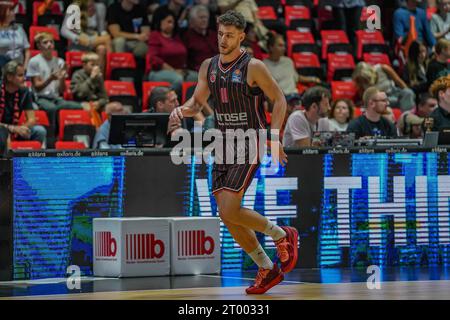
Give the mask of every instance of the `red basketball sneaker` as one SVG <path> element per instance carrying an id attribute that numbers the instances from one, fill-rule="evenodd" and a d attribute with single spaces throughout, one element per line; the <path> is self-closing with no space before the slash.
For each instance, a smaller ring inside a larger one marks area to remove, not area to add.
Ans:
<path id="1" fill-rule="evenodd" d="M 255 282 L 253 285 L 246 289 L 246 294 L 263 294 L 271 288 L 279 283 L 284 280 L 284 276 L 280 269 L 275 262 L 273 269 L 267 269 L 259 268 L 258 273 L 256 277 Z"/>
<path id="2" fill-rule="evenodd" d="M 286 237 L 282 238 L 275 242 L 277 249 L 277 255 L 281 263 L 281 268 L 282 272 L 287 273 L 291 271 L 295 266 L 297 262 L 298 256 L 298 232 L 295 228 L 291 227 L 282 226 L 281 228 L 286 232 Z"/>

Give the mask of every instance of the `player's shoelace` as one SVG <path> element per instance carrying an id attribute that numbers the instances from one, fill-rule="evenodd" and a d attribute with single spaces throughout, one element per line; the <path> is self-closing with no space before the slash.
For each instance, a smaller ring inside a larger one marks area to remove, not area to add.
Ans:
<path id="1" fill-rule="evenodd" d="M 262 282 L 270 271 L 268 268 L 268 270 L 261 268 L 258 271 L 255 281 L 254 287 L 260 287 Z"/>
<path id="2" fill-rule="evenodd" d="M 291 245 L 287 240 L 287 238 L 285 238 L 280 241 L 280 242 L 276 244 L 278 250 L 277 251 L 277 255 L 281 262 L 284 262 L 288 260 L 289 258 L 289 252 L 288 250 Z"/>

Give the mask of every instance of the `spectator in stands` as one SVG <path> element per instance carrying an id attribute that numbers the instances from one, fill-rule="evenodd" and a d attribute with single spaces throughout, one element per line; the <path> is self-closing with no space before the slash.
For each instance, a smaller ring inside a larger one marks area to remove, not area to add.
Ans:
<path id="1" fill-rule="evenodd" d="M 0 89 L 0 157 L 4 155 L 7 150 L 8 141 L 11 136 L 15 136 L 17 140 L 37 140 L 45 147 L 46 130 L 43 126 L 35 125 L 35 117 L 32 102 L 31 92 L 24 86 L 25 76 L 25 70 L 23 64 L 13 60 L 7 63 L 3 69 L 3 80 Z M 18 122 L 22 112 L 25 112 L 27 122 L 20 126 Z"/>
<path id="2" fill-rule="evenodd" d="M 329 127 L 330 131 L 336 131 L 345 132 L 347 129 L 349 123 L 353 118 L 354 109 L 354 105 L 352 101 L 348 99 L 336 99 L 332 104 L 329 116 Z"/>
<path id="3" fill-rule="evenodd" d="M 152 24 L 152 30 L 158 29 L 161 19 L 165 19 L 167 10 L 171 11 L 174 15 L 176 28 L 186 28 L 187 26 L 188 9 L 185 5 L 187 0 L 168 0 L 167 4 L 159 6 L 155 11 L 153 15 Z"/>
<path id="4" fill-rule="evenodd" d="M 319 5 L 323 6 L 327 5 L 332 6 L 334 19 L 339 29 L 344 30 L 348 36 L 351 43 L 355 46 L 356 40 L 356 35 L 355 31 L 359 29 L 360 20 L 362 11 L 362 9 L 365 5 L 365 0 L 321 0 Z"/>
<path id="5" fill-rule="evenodd" d="M 394 13 L 393 21 L 394 27 L 394 37 L 395 41 L 400 41 L 402 44 L 407 37 L 410 30 L 410 17 L 413 16 L 415 17 L 415 25 L 417 32 L 418 41 L 425 43 L 430 47 L 434 46 L 436 41 L 431 31 L 430 25 L 427 18 L 426 11 L 423 9 L 418 7 L 418 0 L 407 0 L 407 8 L 398 8 Z"/>
<path id="6" fill-rule="evenodd" d="M 171 113 L 175 108 L 179 106 L 178 96 L 174 90 L 170 88 L 166 87 L 157 87 L 153 89 L 149 98 L 148 113 L 154 113 L 152 112 L 161 113 Z M 168 129 L 167 134 L 170 135 L 176 130 L 180 128 L 186 128 L 185 118 L 182 123 L 181 121 L 176 121 L 169 118 Z"/>
<path id="7" fill-rule="evenodd" d="M 219 8 L 217 2 L 217 0 L 194 0 L 194 3 L 198 5 L 203 5 L 207 7 L 209 11 L 209 28 L 215 31 L 217 30 L 217 18 L 220 12 L 219 13 Z"/>
<path id="8" fill-rule="evenodd" d="M 440 39 L 437 43 L 435 47 L 435 54 L 433 58 L 428 65 L 426 76 L 428 81 L 429 86 L 437 79 L 448 74 L 450 74 L 450 70 L 448 66 L 448 62 L 447 62 L 450 58 L 450 41 L 445 39 Z"/>
<path id="9" fill-rule="evenodd" d="M 387 94 L 392 105 L 399 108 L 404 111 L 412 109 L 415 105 L 415 94 L 398 75 L 391 66 L 383 64 L 378 64 L 373 66 L 365 62 L 359 62 L 353 73 L 352 78 L 357 88 L 360 95 L 369 87 L 374 86 Z"/>
<path id="10" fill-rule="evenodd" d="M 247 51 L 247 52 L 251 58 L 255 58 L 253 49 L 250 43 L 245 40 L 241 43 L 241 48 Z"/>
<path id="11" fill-rule="evenodd" d="M 130 114 L 131 110 L 127 106 L 123 106 L 120 102 L 110 102 L 105 107 L 105 111 L 108 119 L 101 125 L 97 131 L 92 145 L 93 149 L 119 149 L 123 147 L 120 145 L 109 145 L 108 140 L 109 142 L 109 138 L 111 123 L 111 116 L 114 114 Z"/>
<path id="12" fill-rule="evenodd" d="M 437 0 L 437 11 L 432 17 L 430 24 L 431 30 L 436 40 L 443 38 L 450 40 L 450 0 Z"/>
<path id="13" fill-rule="evenodd" d="M 15 17 L 14 9 L 17 3 L 15 4 L 11 1 L 1 1 L 0 4 L 0 68 L 4 66 L 8 61 L 15 60 L 23 64 L 26 70 L 28 65 L 30 57 L 30 46 L 27 35 L 21 26 L 14 23 Z"/>
<path id="14" fill-rule="evenodd" d="M 171 113 L 175 108 L 179 106 L 179 102 L 177 93 L 172 88 L 164 87 L 157 87 L 153 89 L 149 98 L 148 107 L 148 113 Z M 194 123 L 189 123 L 192 119 L 185 118 L 181 121 L 178 121 L 170 119 L 168 125 L 168 135 L 173 134 L 178 128 L 190 129 Z M 197 114 L 197 115 L 193 117 L 193 121 L 204 123 L 206 117 L 201 114 Z"/>
<path id="15" fill-rule="evenodd" d="M 72 77 L 71 84 L 71 90 L 75 100 L 82 102 L 89 102 L 97 112 L 101 112 L 107 103 L 108 102 L 108 98 L 104 84 L 103 76 L 99 64 L 99 56 L 95 53 L 87 53 L 82 56 L 83 67 L 75 72 Z"/>
<path id="16" fill-rule="evenodd" d="M 246 24 L 245 34 L 246 38 L 245 38 L 244 42 L 247 46 L 251 47 L 253 53 L 253 57 L 257 59 L 262 60 L 263 58 L 263 53 L 262 47 L 266 47 L 267 46 L 263 43 L 265 42 L 259 40 L 263 38 L 259 38 L 255 31 L 254 26 L 253 24 L 249 23 Z"/>
<path id="17" fill-rule="evenodd" d="M 218 42 L 217 33 L 208 28 L 209 15 L 209 11 L 207 7 L 203 5 L 196 5 L 189 11 L 189 28 L 183 35 L 183 41 L 188 53 L 188 69 L 193 70 L 198 72 L 201 64 L 206 59 L 215 56 L 218 52 Z"/>
<path id="18" fill-rule="evenodd" d="M 82 1 L 76 0 L 72 3 L 80 5 L 81 13 L 81 30 L 72 30 L 68 27 L 67 20 L 68 16 L 67 15 L 61 27 L 61 35 L 71 42 L 67 49 L 70 51 L 95 51 L 99 56 L 99 62 L 102 70 L 105 71 L 106 63 L 106 53 L 112 51 L 111 36 L 106 32 L 105 23 L 106 10 L 104 4 L 100 3 L 96 3 L 92 0 Z"/>
<path id="19" fill-rule="evenodd" d="M 382 91 L 376 87 L 370 87 L 363 93 L 363 101 L 365 109 L 365 113 L 359 117 L 350 121 L 346 132 L 354 132 L 356 137 L 357 138 L 377 136 L 388 137 L 397 137 L 397 130 L 394 124 L 383 117 L 389 104 L 389 100 L 385 92 Z"/>
<path id="20" fill-rule="evenodd" d="M 264 26 L 262 22 L 258 17 L 258 7 L 255 0 L 217 0 L 217 2 L 221 12 L 224 13 L 230 10 L 234 10 L 242 14 L 247 22 L 254 26 L 254 29 L 259 39 L 265 39 L 269 30 Z"/>
<path id="21" fill-rule="evenodd" d="M 416 125 L 418 122 L 417 117 L 423 121 L 426 117 L 427 119 L 433 111 L 437 105 L 437 100 L 432 96 L 428 93 L 424 93 L 419 96 L 417 107 L 412 110 L 404 112 L 400 117 L 397 124 L 399 131 L 401 135 L 408 136 L 412 134 L 417 134 L 418 130 L 417 128 L 413 128 L 412 125 Z"/>
<path id="22" fill-rule="evenodd" d="M 145 58 L 148 50 L 147 42 L 150 34 L 150 28 L 145 8 L 144 8 L 139 5 L 139 0 L 121 0 L 123 1 L 112 4 L 108 9 L 107 16 L 108 29 L 113 38 L 113 47 L 115 52 L 133 52 L 134 55 L 139 58 Z"/>
<path id="23" fill-rule="evenodd" d="M 264 64 L 266 65 L 273 77 L 279 85 L 283 92 L 286 96 L 299 94 L 297 87 L 297 82 L 306 83 L 313 83 L 317 84 L 321 82 L 319 78 L 315 77 L 307 77 L 298 75 L 293 62 L 291 58 L 285 56 L 286 48 L 284 39 L 281 35 L 270 32 L 268 35 L 267 46 L 269 53 L 269 58 L 263 60 Z"/>
<path id="24" fill-rule="evenodd" d="M 416 41 L 411 44 L 408 53 L 408 58 L 405 70 L 404 79 L 409 86 L 416 94 L 416 95 L 427 91 L 429 86 L 427 80 L 426 73 L 428 62 L 428 51 L 425 45 Z"/>
<path id="25" fill-rule="evenodd" d="M 450 129 L 450 75 L 447 75 L 436 80 L 432 85 L 430 89 L 430 93 L 436 98 L 438 102 L 438 107 L 429 115 L 433 120 L 433 131 L 438 131 L 442 129 Z"/>
<path id="26" fill-rule="evenodd" d="M 151 33 L 149 41 L 149 52 L 151 56 L 151 60 L 152 70 L 149 75 L 149 81 L 168 81 L 181 97 L 182 81 L 197 81 L 198 73 L 187 69 L 187 60 L 188 54 L 187 50 L 176 31 L 175 22 L 175 16 L 169 9 L 160 12 L 162 19 L 155 30 Z"/>
<path id="27" fill-rule="evenodd" d="M 175 108 L 179 106 L 178 97 L 176 93 L 173 89 L 166 87 L 162 86 L 160 87 L 153 88 L 148 101 L 148 113 L 171 113 Z"/>
<path id="28" fill-rule="evenodd" d="M 56 114 L 59 109 L 79 109 L 83 108 L 80 104 L 72 101 L 67 101 L 62 98 L 65 88 L 65 80 L 67 76 L 66 65 L 63 59 L 55 57 L 51 54 L 55 47 L 52 33 L 43 32 L 36 35 L 35 42 L 41 53 L 32 58 L 29 63 L 26 76 L 31 78 L 32 86 L 37 96 L 37 102 L 40 108 L 47 112 L 51 125 L 56 129 Z"/>
<path id="29" fill-rule="evenodd" d="M 302 104 L 305 110 L 298 110 L 293 112 L 288 118 L 284 132 L 283 139 L 283 145 L 287 147 L 308 147 L 312 145 L 312 140 L 314 132 L 329 131 L 329 123 L 327 118 L 330 107 L 330 103 L 331 95 L 328 89 L 326 89 L 320 86 L 316 86 L 306 90 L 302 98 Z"/>

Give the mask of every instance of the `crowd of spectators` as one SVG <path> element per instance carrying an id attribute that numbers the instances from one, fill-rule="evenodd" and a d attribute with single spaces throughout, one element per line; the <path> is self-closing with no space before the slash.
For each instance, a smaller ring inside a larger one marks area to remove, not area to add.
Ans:
<path id="1" fill-rule="evenodd" d="M 80 6 L 81 18 L 79 29 L 70 27 L 66 17 L 57 31 L 66 42 L 65 51 L 83 51 L 81 69 L 69 74 L 64 55 L 57 55 L 54 33 L 40 32 L 31 38 L 27 29 L 15 21 L 19 0 L 0 1 L 0 66 L 4 67 L 0 97 L 0 108 L 15 107 L 14 92 L 19 92 L 20 101 L 18 109 L 26 111 L 26 125 L 31 131 L 24 134 L 26 130 L 13 121 L 12 111 L 1 111 L 1 140 L 0 153 L 4 152 L 10 137 L 34 138 L 37 133 L 33 129 L 32 110 L 45 110 L 51 123 L 49 129 L 55 137 L 58 130 L 58 114 L 61 109 L 88 110 L 96 120 L 97 133 L 104 136 L 109 124 L 107 117 L 116 112 L 134 112 L 119 102 L 110 100 L 105 89 L 108 52 L 131 52 L 137 61 L 136 70 L 142 81 L 169 82 L 170 89 L 155 88 L 143 109 L 170 111 L 181 102 L 183 82 L 196 82 L 201 61 L 218 54 L 216 17 L 230 9 L 240 11 L 247 21 L 246 38 L 242 45 L 252 56 L 263 61 L 286 96 L 289 106 L 283 131 L 286 146 L 312 146 L 314 131 L 354 131 L 357 137 L 372 136 L 399 136 L 422 137 L 424 133 L 424 117 L 435 117 L 434 128 L 439 129 L 449 120 L 447 89 L 450 53 L 450 0 L 423 1 L 415 0 L 397 1 L 397 7 L 390 11 L 381 5 L 381 15 L 393 24 L 382 29 L 387 49 L 388 61 L 373 63 L 355 57 L 356 63 L 350 75 L 342 80 L 353 82 L 356 92 L 355 97 L 335 98 L 330 81 L 319 73 L 307 74 L 302 73 L 292 52 L 287 52 L 287 36 L 289 26 L 284 22 L 281 5 L 274 8 L 279 18 L 268 22 L 260 17 L 257 0 L 173 0 L 163 1 L 147 0 L 113 0 L 99 1 L 87 0 L 61 1 L 66 9 L 71 3 Z M 310 8 L 312 24 L 311 33 L 320 49 L 320 27 L 345 30 L 354 56 L 358 42 L 357 30 L 366 28 L 363 22 L 364 8 L 381 1 L 361 0 L 319 0 L 319 7 Z M 22 71 L 29 87 L 26 95 L 22 84 L 19 91 L 14 87 L 12 77 L 20 77 L 10 71 Z M 213 106 L 209 106 L 195 120 L 212 127 L 213 118 Z M 320 67 L 327 75 L 327 61 L 320 57 Z M 173 131 L 187 124 L 171 123 L 168 128 Z M 330 12 L 329 24 L 323 23 L 323 12 Z M 42 130 L 38 129 L 39 139 L 45 147 L 46 139 L 42 139 Z M 106 124 L 97 119 L 102 112 L 106 117 Z M 42 13 L 49 13 L 50 7 L 38 7 Z M 270 120 L 270 103 L 266 103 L 266 114 Z M 64 98 L 68 86 L 71 92 L 71 99 Z M 97 137 L 91 147 L 100 147 Z M 50 6 L 59 1 L 45 1 Z M 35 49 L 29 45 L 33 41 Z M 32 1 L 20 1 L 28 4 Z"/>

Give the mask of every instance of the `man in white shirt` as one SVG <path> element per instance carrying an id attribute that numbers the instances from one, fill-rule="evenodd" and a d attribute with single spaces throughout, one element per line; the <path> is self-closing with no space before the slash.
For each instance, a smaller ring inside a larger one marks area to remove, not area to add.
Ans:
<path id="1" fill-rule="evenodd" d="M 287 147 L 310 147 L 312 144 L 312 139 L 314 132 L 329 131 L 329 123 L 327 118 L 330 107 L 330 103 L 331 95 L 328 89 L 318 86 L 307 89 L 302 98 L 302 105 L 305 110 L 299 110 L 292 113 L 289 117 L 286 126 L 283 138 L 283 145 Z"/>

